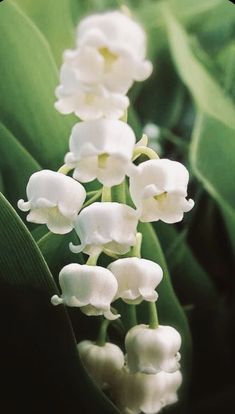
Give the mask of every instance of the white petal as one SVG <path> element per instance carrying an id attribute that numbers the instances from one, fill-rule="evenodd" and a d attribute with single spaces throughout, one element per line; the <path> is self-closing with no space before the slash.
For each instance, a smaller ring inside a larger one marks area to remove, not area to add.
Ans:
<path id="1" fill-rule="evenodd" d="M 157 286 L 162 280 L 163 272 L 161 268 L 157 263 L 145 259 L 141 259 L 135 257 L 119 259 L 111 263 L 108 268 L 114 275 L 116 277 L 118 284 L 118 290 L 115 298 L 121 298 L 125 301 L 136 303 L 140 303 L 143 299 L 153 301 L 157 300 L 157 294 L 155 290 Z"/>
<path id="2" fill-rule="evenodd" d="M 89 252 L 94 249 L 101 248 L 114 248 L 113 252 L 119 253 L 119 247 L 124 254 L 129 250 L 131 246 L 135 244 L 136 236 L 136 230 L 138 219 L 135 210 L 126 205 L 118 203 L 98 203 L 96 202 L 82 210 L 82 212 L 78 215 L 75 226 L 75 229 L 81 241 L 81 243 L 84 247 L 84 252 Z"/>
<path id="3" fill-rule="evenodd" d="M 79 24 L 77 33 L 78 41 L 84 44 L 88 33 L 92 30 L 96 29 L 96 36 L 98 36 L 98 30 L 100 33 L 99 37 L 106 42 L 103 46 L 107 46 L 110 50 L 119 52 L 123 50 L 134 55 L 140 59 L 145 55 L 146 49 L 146 39 L 144 31 L 139 24 L 124 14 L 118 11 L 113 11 L 100 14 L 91 15 L 82 20 Z"/>
<path id="4" fill-rule="evenodd" d="M 59 281 L 62 291 L 61 301 L 68 306 L 80 307 L 83 313 L 87 315 L 101 315 L 103 314 L 109 318 L 115 319 L 120 315 L 113 315 L 110 310 L 110 305 L 115 296 L 117 289 L 117 282 L 112 273 L 108 270 L 99 266 L 95 266 L 81 265 L 74 263 L 66 266 L 62 269 L 59 275 Z M 56 298 L 52 300 L 53 304 L 59 304 L 57 296 Z"/>
<path id="5" fill-rule="evenodd" d="M 27 185 L 26 191 L 29 202 L 24 203 L 21 199 L 19 202 L 19 207 L 27 211 L 30 207 L 30 212 L 27 217 L 27 221 L 42 224 L 47 224 L 48 228 L 54 233 L 63 234 L 67 233 L 73 229 L 73 223 L 85 200 L 86 194 L 84 187 L 70 177 L 68 177 L 60 173 L 48 170 L 43 170 L 32 174 Z"/>
<path id="6" fill-rule="evenodd" d="M 24 202 L 24 200 L 22 199 L 20 199 L 17 204 L 18 208 L 23 211 L 25 211 L 25 212 L 30 210 L 31 206 L 31 204 L 28 200 L 28 202 Z"/>
<path id="7" fill-rule="evenodd" d="M 82 361 L 88 371 L 90 375 L 95 381 L 99 387 L 104 388 L 111 385 L 114 379 L 117 374 L 122 368 L 124 364 L 124 356 L 122 351 L 118 346 L 108 342 L 106 342 L 104 346 L 99 346 L 94 343 L 90 341 L 86 340 L 79 343 L 78 348 L 79 354 Z"/>
<path id="8" fill-rule="evenodd" d="M 193 206 L 193 202 L 185 199 L 187 195 L 187 188 L 189 176 L 188 172 L 184 166 L 177 162 L 164 159 L 160 159 L 158 160 L 151 160 L 144 162 L 130 172 L 130 190 L 131 196 L 141 215 L 141 221 L 145 222 L 161 220 L 167 223 L 174 223 L 182 220 L 184 212 L 189 211 Z"/>
<path id="9" fill-rule="evenodd" d="M 146 374 L 153 373 L 157 373 L 162 370 L 168 372 L 174 372 L 179 369 L 179 359 L 177 354 L 181 345 L 181 338 L 178 332 L 172 327 L 159 325 L 156 329 L 151 329 L 146 325 L 137 325 L 128 332 L 125 341 L 127 353 L 127 360 L 128 366 L 131 372 L 142 372 Z"/>

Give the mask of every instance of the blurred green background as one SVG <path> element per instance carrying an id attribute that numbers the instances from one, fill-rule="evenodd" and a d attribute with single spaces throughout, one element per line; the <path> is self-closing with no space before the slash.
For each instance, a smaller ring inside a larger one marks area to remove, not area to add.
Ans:
<path id="1" fill-rule="evenodd" d="M 154 65 L 154 72 L 147 81 L 135 84 L 129 94 L 131 102 L 128 119 L 139 140 L 147 123 L 155 123 L 159 128 L 159 134 L 151 140 L 151 145 L 158 145 L 161 156 L 183 162 L 190 171 L 189 195 L 195 200 L 195 207 L 178 226 L 159 223 L 141 226 L 144 237 L 143 256 L 160 262 L 164 269 L 164 280 L 159 291 L 160 323 L 170 323 L 180 331 L 183 338 L 182 361 L 184 380 L 179 403 L 164 411 L 174 414 L 232 413 L 235 409 L 234 396 L 235 389 L 233 352 L 234 348 L 235 292 L 234 252 L 235 238 L 235 6 L 228 0 L 132 0 L 124 2 L 135 18 L 143 24 L 148 35 L 149 56 Z M 46 233 L 46 228 L 23 224 L 25 217 L 19 211 L 15 212 L 17 199 L 25 197 L 25 188 L 30 174 L 42 168 L 58 169 L 67 150 L 70 131 L 77 119 L 72 116 L 63 116 L 54 109 L 55 96 L 54 91 L 59 82 L 59 71 L 63 50 L 74 46 L 75 27 L 81 18 L 88 14 L 122 6 L 122 1 L 100 0 L 4 0 L 0 5 L 0 187 L 3 195 L 0 199 L 0 256 L 1 310 L 0 314 L 2 375 L 4 386 L 2 394 L 2 406 L 6 405 L 8 414 L 20 409 L 27 413 L 65 413 L 70 412 L 102 414 L 119 412 L 94 385 L 84 371 L 76 353 L 75 339 L 95 338 L 99 323 L 96 318 L 85 317 L 77 310 L 68 311 L 50 306 L 50 296 L 57 291 L 56 283 L 60 267 L 76 259 L 68 249 L 68 243 L 74 235 L 57 236 Z M 110 339 L 121 345 L 127 322 L 125 306 L 121 304 L 124 324 L 110 329 Z M 139 321 L 146 321 L 146 310 L 144 305 L 138 308 Z"/>

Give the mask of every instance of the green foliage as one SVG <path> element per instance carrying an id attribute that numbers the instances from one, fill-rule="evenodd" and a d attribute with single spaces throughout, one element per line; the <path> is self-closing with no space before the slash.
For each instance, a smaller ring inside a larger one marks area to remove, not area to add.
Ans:
<path id="1" fill-rule="evenodd" d="M 149 54 L 154 64 L 154 71 L 150 79 L 134 86 L 130 93 L 132 107 L 128 114 L 128 121 L 140 139 L 145 122 L 154 122 L 162 128 L 158 142 L 162 149 L 162 156 L 182 161 L 190 170 L 189 196 L 195 199 L 195 207 L 179 225 L 174 226 L 158 223 L 151 225 L 141 224 L 140 228 L 143 233 L 143 257 L 159 262 L 164 270 L 164 278 L 158 290 L 159 294 L 158 306 L 160 322 L 175 326 L 183 337 L 182 360 L 184 379 L 180 404 L 169 409 L 168 413 L 177 414 L 219 412 L 226 407 L 228 412 L 234 386 L 232 353 L 234 346 L 234 293 L 235 203 L 234 173 L 235 169 L 235 89 L 234 85 L 235 53 L 235 7 L 231 2 L 223 0 L 154 0 L 138 1 L 130 0 L 125 2 L 133 14 L 144 26 L 148 34 Z M 113 413 L 118 412 L 105 396 L 98 391 L 81 366 L 76 349 L 76 340 L 94 338 L 98 327 L 94 319 L 83 316 L 79 311 L 69 311 L 69 318 L 63 307 L 53 308 L 49 299 L 57 290 L 58 273 L 63 265 L 73 262 L 83 263 L 83 255 L 73 255 L 67 247 L 74 235 L 59 236 L 48 233 L 45 227 L 26 227 L 4 197 L 0 197 L 0 244 L 1 324 L 4 361 L 3 374 L 5 385 L 3 400 L 8 402 L 8 412 L 16 412 L 19 408 L 31 413 L 77 411 L 81 413 Z M 115 0 L 60 0 L 56 1 L 6 0 L 0 3 L 0 36 L 2 40 L 0 50 L 0 189 L 15 208 L 18 198 L 25 198 L 25 187 L 30 175 L 41 168 L 58 169 L 68 148 L 68 137 L 77 118 L 59 115 L 54 108 L 55 90 L 59 80 L 58 73 L 63 49 L 74 46 L 75 26 L 82 17 L 93 12 L 119 7 L 122 2 Z M 123 324 L 114 324 L 110 331 L 111 339 L 120 344 L 124 334 Z M 147 322 L 147 308 L 144 303 L 138 309 L 138 321 Z M 128 318 L 125 305 L 117 304 L 123 314 L 124 325 Z M 97 181 L 87 186 L 92 190 L 96 189 Z M 102 256 L 100 265 L 107 263 Z"/>
<path id="2" fill-rule="evenodd" d="M 70 0 L 48 0 L 40 0 L 40 2 L 28 0 L 13 0 L 29 17 L 41 31 L 49 43 L 57 63 L 60 65 L 62 61 L 62 54 L 65 48 L 74 47 L 74 28 L 72 20 Z"/>
<path id="3" fill-rule="evenodd" d="M 43 257 L 29 232 L 15 212 L 3 196 L 0 196 L 0 231 L 1 235 L 0 244 L 0 281 L 2 298 L 1 303 L 1 328 L 4 339 L 2 352 L 6 352 L 10 359 L 3 361 L 2 372 L 4 379 L 2 398 L 2 407 L 7 402 L 8 412 L 15 412 L 21 405 L 25 412 L 32 412 L 39 413 L 46 407 L 47 412 L 65 412 L 68 406 L 73 410 L 80 408 L 82 413 L 85 406 L 88 412 L 101 413 L 119 413 L 112 405 L 89 380 L 80 362 L 75 340 L 67 314 L 63 307 L 55 308 L 49 303 L 52 295 L 58 292 L 51 274 Z M 27 391 L 27 399 L 24 392 L 25 387 Z"/>
<path id="4" fill-rule="evenodd" d="M 13 134 L 43 168 L 57 168 L 62 162 L 64 153 L 67 147 L 67 140 L 72 124 L 71 119 L 61 117 L 54 108 L 55 97 L 54 91 L 58 81 L 57 69 L 47 43 L 44 37 L 30 20 L 12 3 L 7 1 L 1 4 L 0 23 L 0 37 L 5 40 L 1 43 L 0 56 L 0 76 L 1 80 L 0 87 L 1 100 L 0 105 L 0 118 L 2 122 Z"/>

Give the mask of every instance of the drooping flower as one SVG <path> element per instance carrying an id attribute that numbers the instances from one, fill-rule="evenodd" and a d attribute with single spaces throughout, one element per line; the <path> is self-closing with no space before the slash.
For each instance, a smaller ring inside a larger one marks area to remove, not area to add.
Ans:
<path id="1" fill-rule="evenodd" d="M 125 340 L 125 344 L 127 352 L 127 363 L 129 368 L 132 373 L 141 372 L 147 374 L 155 374 L 161 371 L 164 371 L 170 373 L 177 371 L 180 366 L 179 362 L 180 358 L 179 350 L 181 345 L 181 337 L 177 330 L 172 327 L 159 325 L 156 329 L 152 329 L 147 325 L 138 325 L 130 329 L 127 334 Z"/>
<path id="2" fill-rule="evenodd" d="M 132 374 L 125 367 L 117 376 L 115 387 L 113 389 L 114 398 L 117 405 L 124 414 L 137 414 L 141 412 L 148 414 L 157 414 L 161 409 L 167 405 L 177 401 L 177 396 L 176 392 L 182 381 L 182 376 L 178 371 L 174 373 L 170 374 L 162 371 L 154 375 L 148 375 L 141 373 Z"/>
<path id="3" fill-rule="evenodd" d="M 163 276 L 163 272 L 160 266 L 152 261 L 135 257 L 128 258 L 119 259 L 113 262 L 108 266 L 109 270 L 113 273 L 117 280 L 118 284 L 118 290 L 115 298 L 120 298 L 127 303 L 132 304 L 139 304 L 144 300 L 154 302 L 158 299 L 158 295 L 155 289 L 161 281 Z"/>
<path id="4" fill-rule="evenodd" d="M 30 211 L 26 219 L 30 222 L 47 225 L 48 229 L 54 233 L 63 234 L 70 232 L 74 226 L 74 222 L 86 198 L 86 193 L 84 187 L 75 180 L 60 173 L 48 170 L 42 170 L 35 173 L 30 177 L 26 190 L 28 201 L 20 200 L 18 202 L 18 208 L 24 211 Z"/>
<path id="5" fill-rule="evenodd" d="M 59 281 L 62 292 L 61 298 L 55 295 L 51 298 L 52 305 L 58 305 L 62 303 L 71 307 L 79 307 L 83 313 L 90 316 L 103 315 L 108 319 L 112 320 L 117 318 L 121 315 L 116 315 L 111 312 L 110 305 L 114 299 L 117 289 L 117 281 L 111 272 L 103 267 L 97 266 L 79 265 L 81 264 L 74 263 L 64 266 L 59 275 Z"/>
<path id="6" fill-rule="evenodd" d="M 103 185 L 108 186 L 118 185 L 124 180 L 128 167 L 131 162 L 133 151 L 135 144 L 135 136 L 131 128 L 125 123 L 119 120 L 101 119 L 100 120 L 81 122 L 77 123 L 74 127 L 70 139 L 70 152 L 65 155 L 65 163 L 68 167 L 75 168 L 73 175 L 75 179 L 81 182 L 88 182 L 97 178 Z"/>
<path id="7" fill-rule="evenodd" d="M 94 85 L 86 84 L 82 84 L 79 79 L 78 80 L 74 69 L 65 64 L 61 68 L 60 80 L 61 84 L 56 89 L 56 95 L 58 99 L 55 103 L 55 108 L 63 114 L 75 113 L 81 120 L 90 120 L 99 119 L 103 117 L 114 119 L 118 119 L 122 117 L 129 104 L 129 100 L 127 96 L 107 90 L 103 85 L 99 84 Z"/>
<path id="8" fill-rule="evenodd" d="M 82 251 L 90 255 L 95 255 L 100 253 L 104 249 L 116 254 L 126 254 L 130 249 L 130 247 L 135 245 L 136 239 L 136 230 L 138 221 L 138 217 L 134 209 L 124 204 L 113 202 L 96 202 L 82 210 L 82 211 L 78 216 L 75 225 L 75 229 L 80 239 L 81 243 L 80 245 L 76 246 L 71 243 L 70 248 L 74 253 L 78 253 Z"/>
<path id="9" fill-rule="evenodd" d="M 174 223 L 182 220 L 184 212 L 187 212 L 191 210 L 194 204 L 192 199 L 186 200 L 189 175 L 187 170 L 181 163 L 165 159 L 158 159 L 156 160 L 149 160 L 138 165 L 138 167 L 131 169 L 130 178 L 130 192 L 132 199 L 140 213 L 140 221 L 147 222 L 161 220 L 167 223 Z"/>
<path id="10" fill-rule="evenodd" d="M 119 11 L 113 11 L 100 14 L 95 14 L 87 17 L 80 22 L 77 31 L 77 50 L 69 52 L 65 54 L 65 60 L 68 64 L 72 64 L 77 70 L 77 76 L 85 83 L 98 83 L 102 84 L 111 91 L 126 94 L 134 80 L 141 81 L 146 79 L 152 73 L 152 66 L 151 62 L 145 60 L 146 52 L 146 35 L 139 23 Z"/>
<path id="11" fill-rule="evenodd" d="M 121 349 L 117 345 L 107 342 L 106 342 L 104 346 L 99 346 L 89 340 L 85 340 L 78 344 L 78 350 L 82 361 L 87 370 L 92 378 L 97 384 L 101 389 L 107 388 L 113 382 L 114 378 L 124 365 L 124 355 Z"/>

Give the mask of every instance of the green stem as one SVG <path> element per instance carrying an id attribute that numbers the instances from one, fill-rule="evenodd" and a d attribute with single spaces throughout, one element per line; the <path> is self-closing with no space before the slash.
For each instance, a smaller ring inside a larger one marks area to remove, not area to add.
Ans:
<path id="1" fill-rule="evenodd" d="M 67 175 L 69 171 L 71 171 L 73 168 L 66 166 L 68 165 L 64 165 L 60 167 L 57 172 L 59 173 L 63 173 L 61 174 Z"/>
<path id="2" fill-rule="evenodd" d="M 127 307 L 127 324 L 129 329 L 138 324 L 137 320 L 136 309 L 136 305 L 130 304 Z"/>
<path id="3" fill-rule="evenodd" d="M 100 346 L 104 346 L 106 342 L 107 333 L 107 329 L 109 325 L 110 321 L 106 319 L 104 319 L 101 323 L 100 328 L 96 342 L 96 345 Z"/>
<path id="4" fill-rule="evenodd" d="M 113 187 L 112 190 L 112 196 L 115 201 L 121 203 L 126 204 L 126 180 L 125 180 L 120 184 L 118 185 Z"/>
<path id="5" fill-rule="evenodd" d="M 145 155 L 150 159 L 159 159 L 159 157 L 157 153 L 152 149 L 148 147 L 142 146 L 138 146 L 134 149 L 133 156 L 133 161 L 137 159 L 141 154 Z"/>
<path id="6" fill-rule="evenodd" d="M 83 204 L 83 208 L 87 207 L 88 206 L 100 198 L 102 193 L 102 189 L 98 190 L 97 190 L 93 196 Z"/>
<path id="7" fill-rule="evenodd" d="M 151 329 L 155 329 L 157 328 L 159 324 L 157 312 L 156 303 L 154 302 L 148 302 L 149 310 L 149 328 Z"/>
<path id="8" fill-rule="evenodd" d="M 93 256 L 89 256 L 88 261 L 87 259 L 86 265 L 95 266 L 96 266 L 98 259 L 101 253 L 101 252 L 99 253 L 98 254 Z"/>
<path id="9" fill-rule="evenodd" d="M 133 257 L 141 258 L 141 249 L 142 239 L 142 235 L 139 231 L 136 236 L 136 242 L 135 247 L 134 245 L 131 251 L 131 254 L 129 254 Z"/>
<path id="10" fill-rule="evenodd" d="M 111 187 L 107 187 L 103 186 L 102 191 L 101 201 L 104 202 L 111 202 L 112 200 L 111 191 Z"/>
<path id="11" fill-rule="evenodd" d="M 106 255 L 114 259 L 119 259 L 119 256 L 116 254 L 110 251 L 109 250 L 104 248 L 103 251 Z"/>

